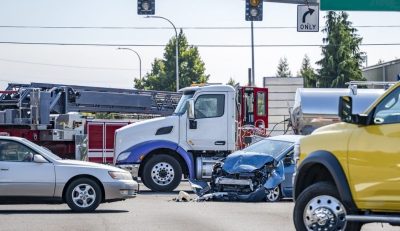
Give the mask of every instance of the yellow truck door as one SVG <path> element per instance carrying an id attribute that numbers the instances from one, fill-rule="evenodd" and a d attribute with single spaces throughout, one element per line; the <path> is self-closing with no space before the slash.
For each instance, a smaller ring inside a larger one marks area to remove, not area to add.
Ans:
<path id="1" fill-rule="evenodd" d="M 355 129 L 349 141 L 348 164 L 351 188 L 355 202 L 360 209 L 369 209 L 383 211 L 400 210 L 400 88 L 397 88 L 383 99 L 371 112 L 372 117 L 371 125 L 361 126 Z"/>

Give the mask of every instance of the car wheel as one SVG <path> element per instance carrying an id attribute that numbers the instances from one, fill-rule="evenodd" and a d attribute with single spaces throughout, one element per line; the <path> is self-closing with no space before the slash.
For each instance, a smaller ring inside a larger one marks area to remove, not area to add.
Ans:
<path id="1" fill-rule="evenodd" d="M 281 198 L 281 194 L 280 185 L 276 186 L 274 189 L 268 190 L 266 190 L 266 200 L 269 202 L 276 202 L 280 200 Z"/>
<path id="2" fill-rule="evenodd" d="M 65 198 L 67 203 L 71 210 L 75 212 L 91 212 L 95 210 L 99 205 L 101 201 L 102 196 L 102 192 L 98 183 L 93 180 L 86 178 L 80 178 L 74 181 L 67 187 Z"/>
<path id="3" fill-rule="evenodd" d="M 145 165 L 143 169 L 143 182 L 145 182 L 145 185 L 153 191 L 158 191 L 162 192 L 173 191 L 180 183 L 182 176 L 182 170 L 180 165 L 178 161 L 174 157 L 167 155 L 163 154 L 159 154 L 152 157 Z"/>
<path id="4" fill-rule="evenodd" d="M 360 231 L 362 224 L 357 222 L 347 222 L 345 218 L 348 210 L 341 201 L 340 197 L 335 187 L 331 183 L 325 182 L 318 182 L 305 189 L 299 196 L 296 201 L 293 215 L 294 223 L 296 230 L 301 231 L 326 230 L 345 231 Z"/>

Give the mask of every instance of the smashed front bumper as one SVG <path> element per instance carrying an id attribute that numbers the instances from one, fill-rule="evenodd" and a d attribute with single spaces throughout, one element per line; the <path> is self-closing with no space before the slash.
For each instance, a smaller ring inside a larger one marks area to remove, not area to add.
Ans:
<path id="1" fill-rule="evenodd" d="M 255 202 L 264 201 L 266 194 L 265 188 L 262 185 L 254 190 L 252 181 L 249 179 L 234 179 L 226 178 L 220 177 L 222 178 L 217 178 L 215 182 L 219 182 L 217 183 L 232 186 L 246 186 L 250 187 L 252 191 L 246 194 L 244 194 L 237 192 L 212 192 L 211 188 L 207 182 L 194 180 L 189 180 L 193 190 L 197 194 L 198 198 L 197 197 L 196 201 L 204 201 L 213 200 L 232 201 Z"/>

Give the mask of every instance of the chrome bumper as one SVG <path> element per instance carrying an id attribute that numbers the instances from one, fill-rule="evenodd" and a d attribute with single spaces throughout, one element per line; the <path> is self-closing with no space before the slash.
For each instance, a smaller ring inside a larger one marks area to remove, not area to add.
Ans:
<path id="1" fill-rule="evenodd" d="M 136 179 L 140 176 L 138 176 L 140 164 L 132 164 L 128 165 L 118 165 L 116 166 L 129 172 L 130 172 L 133 178 Z"/>

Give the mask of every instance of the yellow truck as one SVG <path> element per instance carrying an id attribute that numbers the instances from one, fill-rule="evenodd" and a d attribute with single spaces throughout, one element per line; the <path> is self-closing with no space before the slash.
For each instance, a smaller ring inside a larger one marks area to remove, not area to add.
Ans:
<path id="1" fill-rule="evenodd" d="M 294 178 L 294 195 L 295 203 L 293 219 L 297 231 L 319 230 L 326 231 L 336 230 L 349 231 L 360 230 L 362 225 L 366 223 L 376 222 L 389 223 L 393 225 L 400 225 L 400 82 L 392 86 L 380 97 L 362 114 L 353 114 L 352 96 L 342 96 L 339 101 L 339 116 L 342 122 L 319 128 L 310 135 L 301 139 L 295 147 L 296 172 Z"/>

